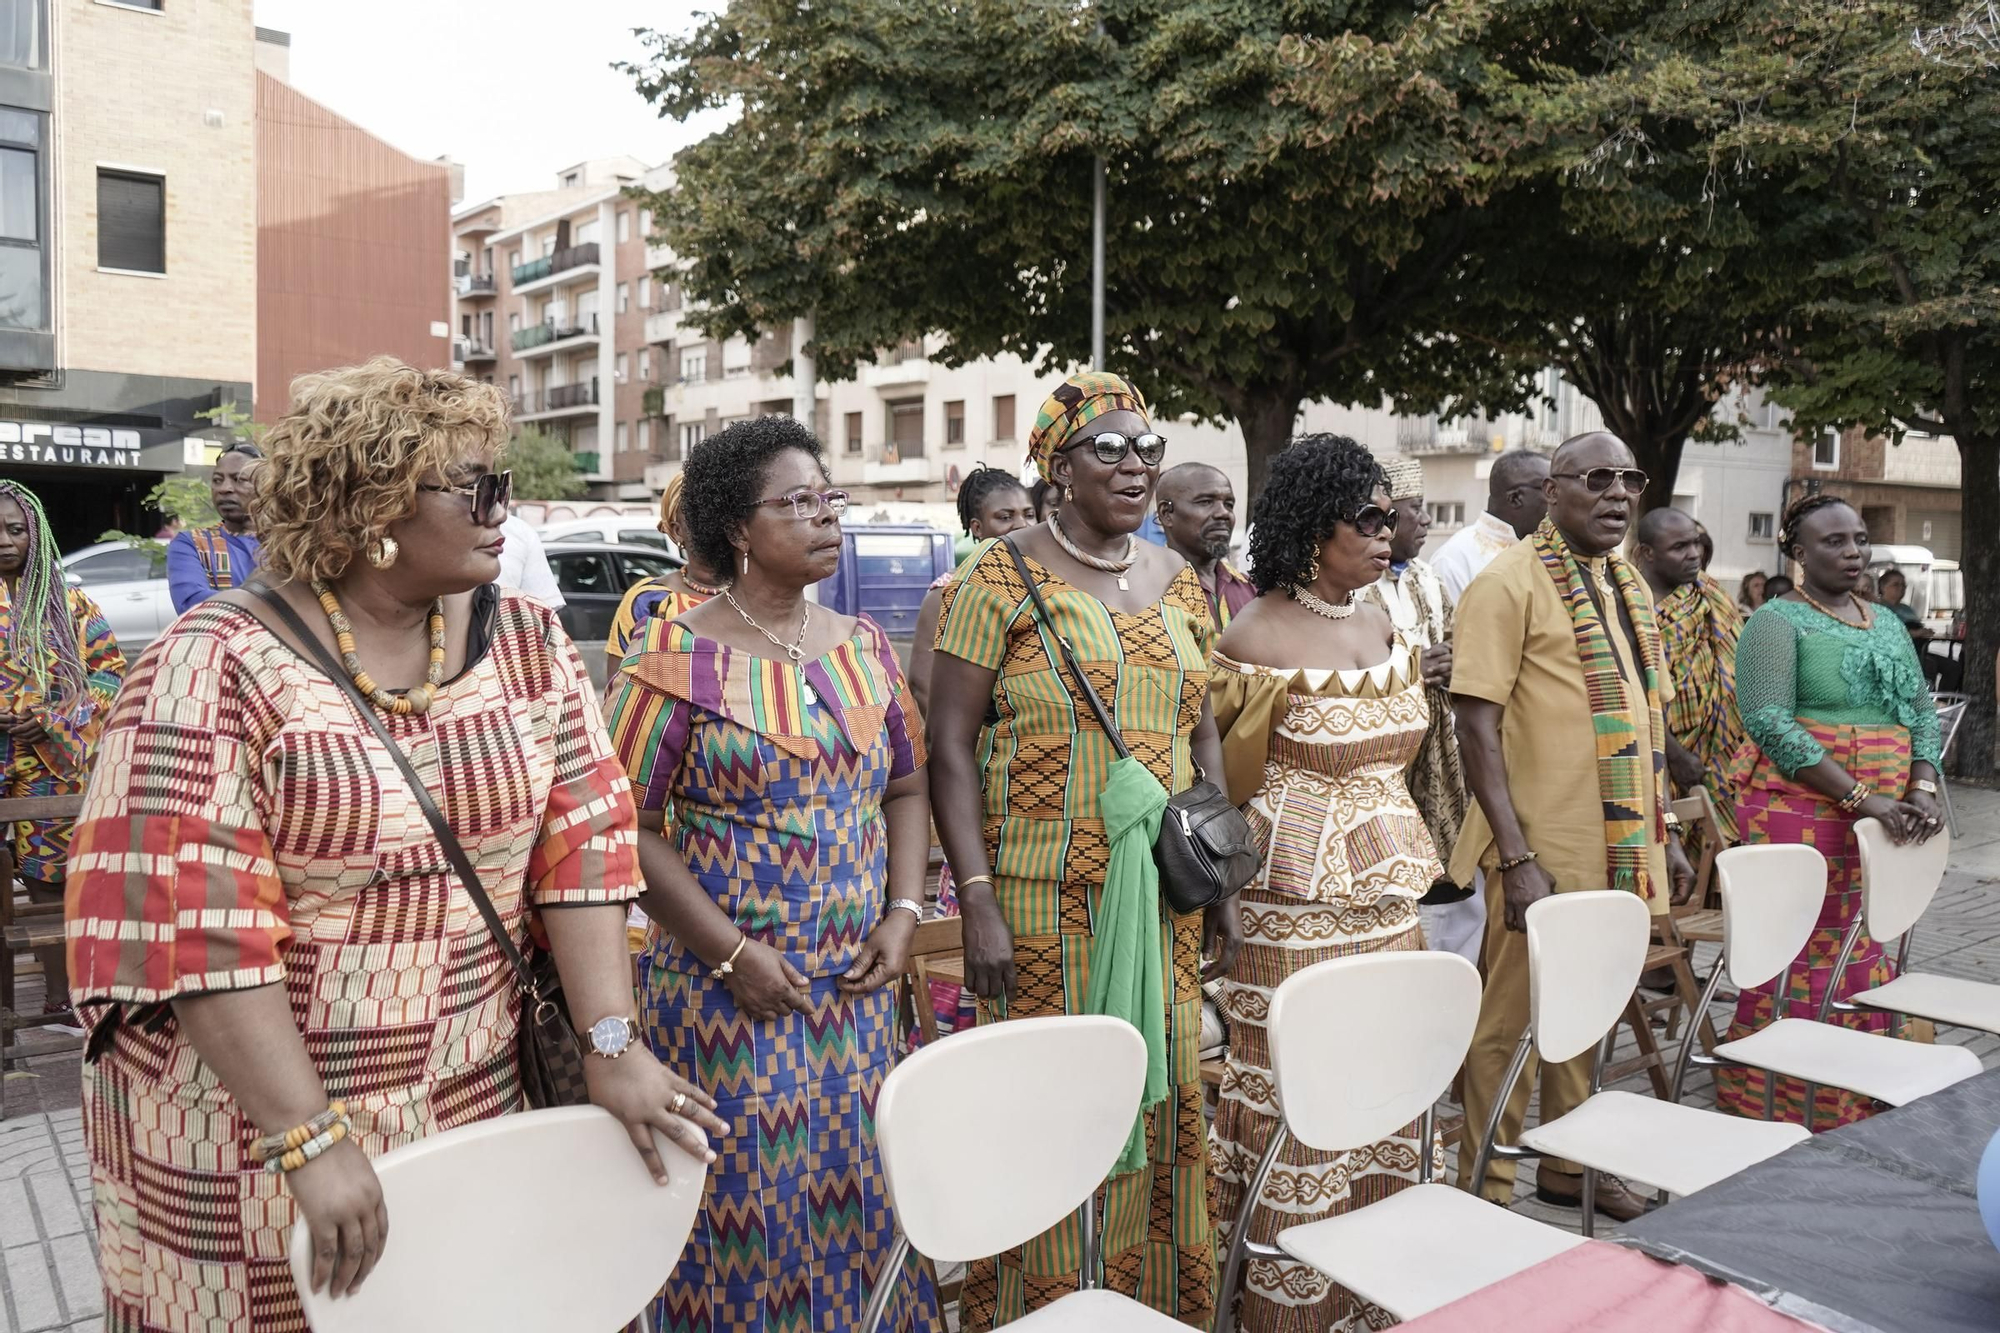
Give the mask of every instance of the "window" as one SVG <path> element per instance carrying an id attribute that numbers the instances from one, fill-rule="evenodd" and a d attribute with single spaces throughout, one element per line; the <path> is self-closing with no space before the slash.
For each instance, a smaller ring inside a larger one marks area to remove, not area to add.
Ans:
<path id="1" fill-rule="evenodd" d="M 680 440 L 683 457 L 691 450 L 702 442 L 705 436 L 705 425 L 701 423 L 687 423 L 680 426 Z"/>
<path id="2" fill-rule="evenodd" d="M 861 412 L 850 412 L 845 414 L 845 452 L 850 455 L 860 455 L 863 451 L 863 417 Z"/>
<path id="3" fill-rule="evenodd" d="M 42 20 L 43 0 L 0 0 L 0 65 L 28 69 L 42 69 Z"/>
<path id="4" fill-rule="evenodd" d="M 1833 428 L 1827 428 L 1814 440 L 1812 465 L 1815 470 L 1837 470 L 1840 462 L 1840 434 Z"/>
<path id="5" fill-rule="evenodd" d="M 489 310 L 481 313 L 480 324 L 482 339 L 482 346 L 490 349 L 494 346 L 493 335 L 493 312 Z"/>
<path id="6" fill-rule="evenodd" d="M 1015 395 L 996 395 L 992 401 L 993 423 L 993 437 L 995 441 L 1012 441 L 1015 437 Z"/>
<path id="7" fill-rule="evenodd" d="M 514 312 L 509 315 L 509 326 L 510 334 L 520 332 L 522 325 L 522 315 L 518 312 Z"/>
<path id="8" fill-rule="evenodd" d="M 965 442 L 965 405 L 962 399 L 945 402 L 945 437 L 944 442 L 946 446 L 962 446 Z"/>
<path id="9" fill-rule="evenodd" d="M 1464 504 L 1460 502 L 1434 502 L 1427 504 L 1432 523 L 1439 526 L 1459 527 L 1464 525 Z"/>
<path id="10" fill-rule="evenodd" d="M 752 354 L 749 342 L 742 337 L 733 337 L 724 341 L 722 349 L 723 374 L 726 379 L 746 377 L 751 373 Z"/>
<path id="11" fill-rule="evenodd" d="M 99 169 L 98 176 L 98 264 L 101 268 L 138 272 L 164 274 L 166 270 L 164 232 L 164 180 L 160 177 Z"/>
<path id="12" fill-rule="evenodd" d="M 628 209 L 617 213 L 617 240 L 621 243 L 629 241 L 631 234 L 631 213 Z"/>
<path id="13" fill-rule="evenodd" d="M 508 397 L 518 406 L 521 395 L 520 379 L 518 375 L 510 375 L 508 381 Z"/>
<path id="14" fill-rule="evenodd" d="M 596 243 L 599 238 L 599 220 L 593 217 L 587 220 L 579 222 L 574 226 L 572 243 L 575 247 Z"/>
<path id="15" fill-rule="evenodd" d="M 1775 514 L 1768 512 L 1751 512 L 1748 517 L 1748 539 L 1754 542 L 1769 542 L 1774 540 L 1775 532 Z"/>
<path id="16" fill-rule="evenodd" d="M 637 423 L 636 436 L 636 443 L 637 451 L 642 454 L 647 454 L 651 453 L 650 432 L 650 420 L 642 417 Z"/>
<path id="17" fill-rule="evenodd" d="M 65 562 L 65 569 L 80 585 L 89 586 L 109 583 L 147 580 L 164 576 L 164 553 L 154 556 L 143 550 L 123 549 L 106 552 L 80 560 Z"/>
<path id="18" fill-rule="evenodd" d="M 629 451 L 629 423 L 620 422 L 615 425 L 615 436 L 614 451 L 621 454 Z"/>
<path id="19" fill-rule="evenodd" d="M 628 377 L 629 358 L 627 353 L 618 353 L 615 360 L 615 377 L 617 382 L 626 382 Z"/>
<path id="20" fill-rule="evenodd" d="M 509 259 L 509 265 L 510 271 L 521 266 L 522 260 L 522 251 L 519 249 L 515 249 L 510 252 Z"/>
<path id="21" fill-rule="evenodd" d="M 651 379 L 651 358 L 649 349 L 641 349 L 638 354 L 638 367 L 640 380 L 650 383 Z"/>
<path id="22" fill-rule="evenodd" d="M 683 353 L 680 360 L 680 379 L 683 384 L 697 384 L 704 383 L 706 379 L 706 348 L 700 351 Z"/>
<path id="23" fill-rule="evenodd" d="M 652 215 L 649 209 L 641 209 L 639 213 L 639 224 L 642 238 L 650 240 L 653 223 Z"/>
<path id="24" fill-rule="evenodd" d="M 890 438 L 896 461 L 922 457 L 924 453 L 924 404 L 922 398 L 889 403 L 890 425 Z"/>
<path id="25" fill-rule="evenodd" d="M 43 120 L 37 113 L 0 107 L 0 292 L 7 295 L 0 303 L 0 326 L 38 330 L 48 327 L 43 294 L 46 289 L 44 249 L 41 244 L 41 160 L 39 149 Z M 0 30 L 4 30 L 4 18 L 0 18 Z"/>
<path id="26" fill-rule="evenodd" d="M 473 331 L 473 316 L 469 311 L 461 315 L 461 335 L 467 339 L 471 338 Z"/>
<path id="27" fill-rule="evenodd" d="M 656 556 L 621 552 L 618 557 L 626 572 L 625 583 L 626 587 L 645 578 L 660 578 L 672 573 L 678 565 L 664 554 L 668 538 L 656 530 L 621 530 L 620 542 L 644 544 L 663 548 L 663 554 Z"/>
<path id="28" fill-rule="evenodd" d="M 630 292 L 628 283 L 618 283 L 616 289 L 616 309 L 619 314 L 628 313 Z"/>
<path id="29" fill-rule="evenodd" d="M 564 188 L 573 188 L 580 184 L 580 172 L 570 172 L 564 174 L 562 178 L 562 183 Z"/>
<path id="30" fill-rule="evenodd" d="M 560 590 L 566 597 L 591 594 L 622 595 L 623 589 L 616 580 L 609 557 L 601 554 L 580 552 L 551 554 L 551 562 Z"/>
<path id="31" fill-rule="evenodd" d="M 637 294 L 639 305 L 642 311 L 650 311 L 652 299 L 652 281 L 649 275 L 641 275 L 637 281 Z"/>

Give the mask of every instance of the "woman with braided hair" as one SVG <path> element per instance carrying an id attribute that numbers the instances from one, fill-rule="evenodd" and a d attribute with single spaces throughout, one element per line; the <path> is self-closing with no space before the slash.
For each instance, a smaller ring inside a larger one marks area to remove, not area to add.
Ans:
<path id="1" fill-rule="evenodd" d="M 67 586 L 55 540 L 38 497 L 16 482 L 0 481 L 0 656 L 1 755 L 4 759 L 5 798 L 70 796 L 83 792 L 102 718 L 120 688 L 126 665 L 102 612 L 83 590 Z M 34 902 L 61 902 L 73 824 L 67 820 L 16 824 L 11 831 L 16 868 Z M 45 981 L 44 1016 L 61 1019 L 70 1010 L 63 945 L 36 949 Z M 57 1026 L 81 1032 L 66 1021 Z"/>

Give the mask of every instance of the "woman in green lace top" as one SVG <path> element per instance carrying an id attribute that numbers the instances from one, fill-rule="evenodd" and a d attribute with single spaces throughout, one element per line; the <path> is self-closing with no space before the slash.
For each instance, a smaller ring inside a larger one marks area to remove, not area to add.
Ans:
<path id="1" fill-rule="evenodd" d="M 1792 506 L 1780 535 L 1781 550 L 1803 566 L 1797 590 L 1762 605 L 1743 629 L 1737 653 L 1737 704 L 1748 740 L 1731 775 L 1739 793 L 1738 824 L 1744 842 L 1805 843 L 1823 852 L 1830 868 L 1826 904 L 1806 948 L 1777 982 L 1743 990 L 1729 1040 L 1744 1038 L 1772 1021 L 1775 986 L 1782 985 L 1789 1017 L 1815 1018 L 1860 898 L 1860 868 L 1852 826 L 1861 817 L 1879 818 L 1897 842 L 1925 841 L 1941 828 L 1936 786 L 1942 739 L 1936 709 L 1907 631 L 1893 614 L 1854 595 L 1870 552 L 1866 527 L 1851 505 L 1821 494 Z M 1766 1071 L 1724 1068 L 1718 1072 L 1718 1105 L 1753 1118 L 1764 1117 Z M 1888 983 L 1896 972 L 1879 944 L 1863 934 L 1837 989 L 1841 997 Z M 1824 1086 L 1817 1091 L 1812 1127 L 1830 1128 L 1871 1114 L 1870 1099 Z M 1804 1122 L 1804 1086 L 1796 1080 L 1778 1079 L 1773 1101 L 1777 1119 Z M 1832 1014 L 1829 1019 L 1866 1030 L 1888 1032 L 1889 1014 Z"/>

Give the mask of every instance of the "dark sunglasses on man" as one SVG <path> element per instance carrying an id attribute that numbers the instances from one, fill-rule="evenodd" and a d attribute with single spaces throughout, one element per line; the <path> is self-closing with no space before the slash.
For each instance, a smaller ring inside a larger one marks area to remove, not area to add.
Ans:
<path id="1" fill-rule="evenodd" d="M 1645 472 L 1636 468 L 1597 467 L 1583 472 L 1552 473 L 1552 477 L 1566 479 L 1581 479 L 1591 493 L 1602 493 L 1609 490 L 1615 480 L 1622 480 L 1626 493 L 1636 496 L 1644 492 L 1649 479 Z"/>
<path id="2" fill-rule="evenodd" d="M 1163 459 L 1166 443 L 1163 436 L 1153 433 L 1130 436 L 1117 432 L 1107 431 L 1084 437 L 1066 444 L 1060 452 L 1067 452 L 1085 445 L 1091 446 L 1098 461 L 1108 466 L 1114 466 L 1122 462 L 1129 452 L 1136 452 L 1141 462 L 1147 466 L 1157 466 Z"/>
<path id="3" fill-rule="evenodd" d="M 1371 539 L 1395 531 L 1398 523 L 1398 513 L 1394 508 L 1386 509 L 1370 503 L 1361 508 L 1348 520 L 1361 536 Z"/>
<path id="4" fill-rule="evenodd" d="M 447 493 L 467 497 L 471 500 L 471 516 L 474 522 L 482 526 L 493 526 L 507 518 L 511 500 L 512 475 L 510 471 L 481 474 L 470 486 L 458 486 L 447 484 L 419 484 L 420 490 L 436 493 Z"/>

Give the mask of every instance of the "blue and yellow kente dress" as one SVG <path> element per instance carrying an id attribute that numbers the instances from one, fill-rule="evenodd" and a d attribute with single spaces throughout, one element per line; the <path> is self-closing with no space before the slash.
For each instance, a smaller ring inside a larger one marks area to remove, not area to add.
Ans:
<path id="1" fill-rule="evenodd" d="M 880 628 L 864 617 L 848 642 L 804 664 L 746 654 L 700 636 L 665 616 L 641 624 L 613 694 L 609 726 L 642 810 L 671 810 L 666 831 L 696 879 L 748 937 L 780 951 L 811 984 L 812 1013 L 761 1023 L 741 1014 L 730 991 L 680 942 L 655 929 L 640 960 L 642 1015 L 650 1045 L 662 1061 L 713 1094 L 733 1134 L 718 1144 L 703 1217 L 648 1320 L 657 1333 L 836 1333 L 857 1328 L 895 1233 L 873 1135 L 873 1106 L 896 1053 L 894 989 L 849 997 L 836 984 L 880 919 L 887 892 L 887 839 L 881 804 L 888 784 L 923 767 L 923 732 L 896 655 Z M 912 1260 L 884 1327 L 897 1333 L 943 1333 L 935 1292 Z"/>

